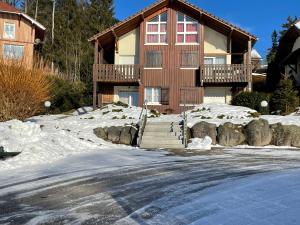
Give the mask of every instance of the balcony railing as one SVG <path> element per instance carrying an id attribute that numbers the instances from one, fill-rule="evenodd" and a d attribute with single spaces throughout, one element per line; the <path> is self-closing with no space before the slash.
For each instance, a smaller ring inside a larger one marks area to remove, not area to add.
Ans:
<path id="1" fill-rule="evenodd" d="M 104 64 L 95 64 L 93 70 L 94 68 L 94 81 L 105 82 L 138 82 L 141 78 L 142 73 L 143 69 L 140 65 L 124 65 Z"/>
<path id="2" fill-rule="evenodd" d="M 210 64 L 208 65 L 201 65 L 200 68 L 200 76 L 201 82 L 206 83 L 228 83 L 243 82 L 247 82 L 251 81 L 252 67 L 251 65 L 239 64 Z"/>

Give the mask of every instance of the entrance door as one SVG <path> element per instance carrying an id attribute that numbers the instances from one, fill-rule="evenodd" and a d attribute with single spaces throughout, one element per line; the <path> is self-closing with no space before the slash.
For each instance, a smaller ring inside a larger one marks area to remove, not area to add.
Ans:
<path id="1" fill-rule="evenodd" d="M 130 91 L 119 91 L 119 101 L 120 101 L 129 105 L 130 106 L 138 106 L 138 92 Z"/>

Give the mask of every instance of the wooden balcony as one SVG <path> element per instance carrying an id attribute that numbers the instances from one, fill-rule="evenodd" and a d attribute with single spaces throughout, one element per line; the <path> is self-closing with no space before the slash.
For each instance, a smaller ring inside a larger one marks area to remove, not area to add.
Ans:
<path id="1" fill-rule="evenodd" d="M 222 65 L 213 64 L 211 65 L 201 65 L 200 68 L 200 79 L 202 83 L 238 83 L 242 82 L 246 83 L 250 81 L 251 81 L 252 70 L 252 66 L 250 65 L 238 64 L 225 64 L 227 65 L 222 64 Z"/>
<path id="2" fill-rule="evenodd" d="M 94 71 L 93 76 L 94 81 L 102 82 L 123 83 L 135 83 L 140 81 L 142 74 L 143 68 L 139 65 L 124 65 L 104 64 L 95 64 L 93 68 Z"/>

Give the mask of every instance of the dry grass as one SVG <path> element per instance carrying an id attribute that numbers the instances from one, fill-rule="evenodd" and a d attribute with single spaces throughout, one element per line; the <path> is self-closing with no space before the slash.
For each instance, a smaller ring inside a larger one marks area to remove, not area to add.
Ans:
<path id="1" fill-rule="evenodd" d="M 50 91 L 51 85 L 50 81 L 47 77 L 46 72 L 42 69 L 37 68 L 31 69 L 25 68 L 22 62 L 10 61 L 3 62 L 3 60 L 0 60 L 0 121 L 4 121 L 13 119 L 17 119 L 24 120 L 24 119 L 37 114 L 37 113 L 43 109 L 43 103 L 50 98 Z"/>

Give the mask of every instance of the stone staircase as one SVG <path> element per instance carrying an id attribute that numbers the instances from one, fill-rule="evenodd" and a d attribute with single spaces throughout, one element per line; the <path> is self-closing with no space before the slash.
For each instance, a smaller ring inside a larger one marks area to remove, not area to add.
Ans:
<path id="1" fill-rule="evenodd" d="M 146 124 L 142 139 L 140 147 L 146 149 L 155 149 L 159 148 L 164 149 L 184 149 L 185 147 L 182 141 L 182 126 L 177 122 L 154 122 L 150 121 Z"/>

